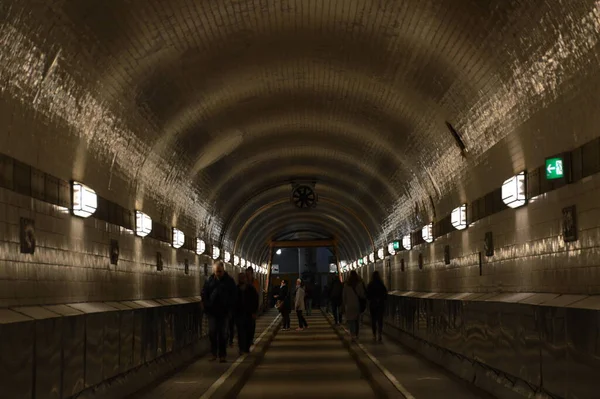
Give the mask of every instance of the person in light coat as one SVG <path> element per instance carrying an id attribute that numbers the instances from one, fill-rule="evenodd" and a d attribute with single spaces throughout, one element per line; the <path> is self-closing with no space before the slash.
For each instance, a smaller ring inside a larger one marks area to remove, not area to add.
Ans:
<path id="1" fill-rule="evenodd" d="M 344 311 L 347 323 L 353 340 L 358 339 L 359 333 L 360 317 L 362 313 L 360 304 L 361 300 L 366 301 L 366 289 L 363 282 L 358 275 L 355 270 L 352 270 L 348 279 L 344 285 L 342 296 Z"/>
<path id="2" fill-rule="evenodd" d="M 296 331 L 301 331 L 305 328 L 308 328 L 308 324 L 305 319 L 303 315 L 303 311 L 305 311 L 305 291 L 303 283 L 301 279 L 297 279 L 296 284 L 295 309 L 297 314 L 299 325 Z"/>

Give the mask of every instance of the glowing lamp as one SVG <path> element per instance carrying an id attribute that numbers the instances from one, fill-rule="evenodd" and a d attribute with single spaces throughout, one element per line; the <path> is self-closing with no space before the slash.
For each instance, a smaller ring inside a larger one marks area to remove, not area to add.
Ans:
<path id="1" fill-rule="evenodd" d="M 502 200 L 508 207 L 515 208 L 525 205 L 527 200 L 526 195 L 526 180 L 525 171 L 518 174 L 505 181 L 502 186 Z"/>
<path id="2" fill-rule="evenodd" d="M 185 236 L 183 232 L 182 231 L 175 228 L 173 228 L 172 231 L 172 246 L 177 249 L 177 248 L 181 248 L 183 245 L 185 240 Z"/>
<path id="3" fill-rule="evenodd" d="M 402 239 L 402 245 L 404 249 L 409 250 L 412 248 L 412 243 L 411 236 L 409 235 L 405 235 Z"/>
<path id="4" fill-rule="evenodd" d="M 147 236 L 152 230 L 152 219 L 146 214 L 140 211 L 136 211 L 136 222 L 135 231 L 137 236 L 143 237 Z"/>
<path id="5" fill-rule="evenodd" d="M 463 204 L 452 211 L 451 216 L 451 222 L 454 227 L 458 230 L 464 230 L 467 226 L 467 219 L 466 215 L 467 205 Z"/>
<path id="6" fill-rule="evenodd" d="M 422 230 L 422 237 L 424 241 L 428 243 L 432 243 L 434 241 L 433 234 L 433 223 L 428 223 L 430 224 L 425 225 Z"/>
<path id="7" fill-rule="evenodd" d="M 198 238 L 197 241 L 196 253 L 199 255 L 201 255 L 205 253 L 206 249 L 206 244 L 203 240 Z"/>
<path id="8" fill-rule="evenodd" d="M 72 191 L 73 207 L 72 211 L 74 215 L 84 218 L 86 218 L 94 214 L 97 208 L 97 196 L 94 190 L 78 182 L 72 182 Z"/>
<path id="9" fill-rule="evenodd" d="M 387 247 L 388 249 L 388 253 L 393 256 L 394 255 L 396 254 L 396 251 L 394 243 L 392 242 L 393 243 L 389 243 Z"/>

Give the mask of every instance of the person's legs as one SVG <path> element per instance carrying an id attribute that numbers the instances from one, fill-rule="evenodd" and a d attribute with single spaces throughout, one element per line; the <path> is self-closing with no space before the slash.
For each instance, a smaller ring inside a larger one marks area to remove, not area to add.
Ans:
<path id="1" fill-rule="evenodd" d="M 308 324 L 305 318 L 302 313 L 302 311 L 300 311 L 300 315 L 303 325 L 302 329 L 303 328 L 308 328 Z"/>
<path id="2" fill-rule="evenodd" d="M 235 334 L 235 329 L 236 325 L 235 320 L 233 315 L 229 318 L 228 323 L 228 339 L 229 345 L 233 347 L 233 343 Z"/>
<path id="3" fill-rule="evenodd" d="M 213 360 L 217 358 L 218 352 L 218 329 L 217 320 L 215 317 L 209 316 L 208 318 L 209 340 L 210 340 L 211 352 Z"/>
<path id="4" fill-rule="evenodd" d="M 377 332 L 378 312 L 378 311 L 375 307 L 371 307 L 370 310 L 370 318 L 372 330 L 373 337 L 375 340 Z"/>
<path id="5" fill-rule="evenodd" d="M 248 317 L 251 317 L 247 321 L 247 329 L 248 327 L 247 333 L 249 338 L 249 342 L 248 347 L 254 343 L 256 327 L 256 319 L 255 319 L 250 316 Z"/>
<path id="6" fill-rule="evenodd" d="M 349 328 L 350 333 L 352 338 L 355 338 L 357 334 L 356 335 L 355 321 L 351 320 L 347 320 L 348 330 Z"/>
<path id="7" fill-rule="evenodd" d="M 227 351 L 227 347 L 228 339 L 227 341 L 228 331 L 228 317 L 221 317 L 217 318 L 218 336 L 218 355 L 221 360 L 225 360 L 227 354 L 226 349 Z"/>
<path id="8" fill-rule="evenodd" d="M 246 339 L 246 345 L 245 350 L 247 353 L 250 351 L 250 347 L 254 344 L 254 338 L 256 323 L 256 321 L 251 315 L 247 317 L 245 327 L 247 332 Z"/>
<path id="9" fill-rule="evenodd" d="M 286 309 L 284 313 L 285 317 L 284 321 L 286 330 L 291 328 L 291 324 L 290 311 Z"/>
<path id="10" fill-rule="evenodd" d="M 383 309 L 380 309 L 378 315 L 377 321 L 378 327 L 378 339 L 381 340 L 382 336 L 384 313 Z"/>
<path id="11" fill-rule="evenodd" d="M 302 317 L 302 311 L 298 310 L 296 311 L 298 322 L 298 328 L 301 329 L 303 328 Z"/>
<path id="12" fill-rule="evenodd" d="M 336 325 L 339 324 L 339 319 L 338 306 L 336 302 L 332 300 L 331 305 L 332 312 L 334 319 L 334 321 Z"/>
<path id="13" fill-rule="evenodd" d="M 240 354 L 244 353 L 246 344 L 246 336 L 247 338 L 246 332 L 244 326 L 244 322 L 243 317 L 239 316 L 236 319 L 236 324 L 238 340 L 238 346 Z"/>

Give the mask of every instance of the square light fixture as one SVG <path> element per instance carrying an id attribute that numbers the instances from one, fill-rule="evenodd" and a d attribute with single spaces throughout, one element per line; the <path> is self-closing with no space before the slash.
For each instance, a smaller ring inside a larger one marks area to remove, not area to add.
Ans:
<path id="1" fill-rule="evenodd" d="M 84 218 L 86 218 L 94 214 L 97 208 L 97 196 L 94 190 L 83 184 L 78 182 L 73 181 L 72 184 L 72 199 L 73 207 L 72 211 L 74 215 Z"/>
<path id="2" fill-rule="evenodd" d="M 373 252 L 369 254 L 369 261 L 372 263 L 376 262 L 375 261 L 375 253 Z"/>
<path id="3" fill-rule="evenodd" d="M 451 216 L 451 222 L 454 227 L 458 230 L 464 230 L 467 226 L 467 219 L 466 215 L 467 209 L 467 205 L 463 204 L 452 211 Z"/>
<path id="4" fill-rule="evenodd" d="M 412 242 L 410 234 L 403 236 L 402 241 L 402 245 L 404 249 L 409 250 L 412 248 Z"/>
<path id="5" fill-rule="evenodd" d="M 226 251 L 225 250 L 224 257 L 224 261 L 226 262 L 230 262 L 231 258 L 231 256 L 230 252 Z"/>
<path id="6" fill-rule="evenodd" d="M 234 258 L 234 264 L 235 266 L 239 265 L 240 261 L 240 260 L 239 256 L 235 255 L 234 254 L 233 260 Z"/>
<path id="7" fill-rule="evenodd" d="M 143 237 L 147 236 L 152 230 L 152 219 L 146 214 L 140 211 L 136 211 L 136 224 L 135 229 L 136 235 Z"/>
<path id="8" fill-rule="evenodd" d="M 206 244 L 204 241 L 204 240 L 197 238 L 197 242 L 196 253 L 199 255 L 201 255 L 205 253 L 206 249 Z"/>
<path id="9" fill-rule="evenodd" d="M 380 248 L 377 253 L 378 259 L 383 260 L 384 258 L 384 249 L 382 248 Z"/>
<path id="10" fill-rule="evenodd" d="M 185 237 L 184 233 L 176 228 L 172 228 L 172 244 L 173 248 L 180 248 L 184 245 Z"/>
<path id="11" fill-rule="evenodd" d="M 389 243 L 387 249 L 388 247 L 388 253 L 393 256 L 394 254 L 395 256 L 396 252 L 395 243 L 393 242 L 391 243 Z"/>
<path id="12" fill-rule="evenodd" d="M 525 205 L 527 200 L 526 195 L 526 176 L 524 171 L 518 174 L 505 181 L 502 186 L 502 200 L 508 207 L 512 208 L 516 208 Z"/>
<path id="13" fill-rule="evenodd" d="M 361 266 L 363 265 L 364 259 L 365 258 L 360 258 L 358 261 L 358 265 Z"/>
<path id="14" fill-rule="evenodd" d="M 367 265 L 369 262 L 369 256 L 364 256 L 363 259 L 363 265 Z"/>
<path id="15" fill-rule="evenodd" d="M 215 261 L 216 260 L 220 257 L 220 252 L 221 252 L 219 247 L 213 245 L 212 250 L 212 257 Z"/>
<path id="16" fill-rule="evenodd" d="M 246 265 L 246 260 L 242 258 L 241 261 L 241 267 L 245 267 Z"/>
<path id="17" fill-rule="evenodd" d="M 424 241 L 428 243 L 432 243 L 434 241 L 433 232 L 433 223 L 428 223 L 430 224 L 425 225 L 422 230 L 422 237 Z"/>
<path id="18" fill-rule="evenodd" d="M 396 251 L 400 250 L 402 249 L 400 243 L 400 241 L 395 241 L 391 244 L 393 245 L 393 249 Z"/>

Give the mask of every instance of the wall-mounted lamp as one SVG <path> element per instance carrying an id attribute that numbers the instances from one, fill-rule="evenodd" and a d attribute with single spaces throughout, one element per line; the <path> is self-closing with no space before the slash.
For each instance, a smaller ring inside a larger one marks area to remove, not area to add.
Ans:
<path id="1" fill-rule="evenodd" d="M 197 238 L 196 247 L 196 253 L 199 255 L 201 255 L 205 253 L 206 249 L 206 244 L 204 241 L 204 240 Z"/>
<path id="2" fill-rule="evenodd" d="M 78 182 L 72 182 L 72 198 L 73 207 L 72 211 L 74 215 L 84 218 L 91 216 L 96 211 L 97 207 L 97 196 L 94 190 L 83 184 Z"/>
<path id="3" fill-rule="evenodd" d="M 213 245 L 212 250 L 212 258 L 215 260 L 219 258 L 220 256 L 220 248 L 216 246 Z"/>
<path id="4" fill-rule="evenodd" d="M 378 259 L 383 260 L 384 258 L 384 249 L 382 248 L 380 248 L 377 253 Z"/>
<path id="5" fill-rule="evenodd" d="M 422 230 L 422 237 L 424 241 L 428 243 L 432 243 L 434 241 L 433 232 L 433 223 L 428 223 L 430 224 L 425 225 Z"/>
<path id="6" fill-rule="evenodd" d="M 390 243 L 389 243 L 387 247 L 388 251 L 389 254 L 393 256 L 394 255 L 396 254 L 396 250 L 395 247 L 394 242 Z"/>
<path id="7" fill-rule="evenodd" d="M 518 174 L 505 181 L 502 186 L 502 200 L 508 207 L 515 208 L 525 205 L 527 201 L 526 194 L 526 176 L 524 171 Z"/>
<path id="8" fill-rule="evenodd" d="M 242 258 L 241 259 L 240 261 L 241 267 L 245 267 L 246 265 L 246 260 Z"/>
<path id="9" fill-rule="evenodd" d="M 467 205 L 463 204 L 452 211 L 451 216 L 451 222 L 454 227 L 458 230 L 464 230 L 467 226 L 467 214 L 466 216 L 467 209 Z"/>
<path id="10" fill-rule="evenodd" d="M 404 249 L 409 250 L 412 248 L 412 242 L 410 234 L 408 235 L 403 236 L 402 241 L 402 245 Z"/>
<path id="11" fill-rule="evenodd" d="M 135 231 L 137 236 L 143 237 L 147 236 L 152 230 L 152 219 L 146 214 L 140 211 L 136 211 L 136 220 Z"/>
<path id="12" fill-rule="evenodd" d="M 184 243 L 185 239 L 185 237 L 184 233 L 176 228 L 172 228 L 172 246 L 177 249 L 182 247 Z"/>
<path id="13" fill-rule="evenodd" d="M 226 262 L 230 262 L 231 258 L 231 256 L 230 252 L 226 251 L 225 250 L 224 257 L 224 261 Z"/>
<path id="14" fill-rule="evenodd" d="M 240 261 L 240 260 L 239 256 L 235 255 L 234 256 L 234 264 L 235 266 L 239 265 Z"/>
<path id="15" fill-rule="evenodd" d="M 282 251 L 281 249 L 278 249 L 276 252 L 277 255 L 281 255 Z"/>

